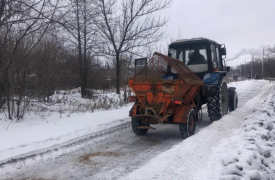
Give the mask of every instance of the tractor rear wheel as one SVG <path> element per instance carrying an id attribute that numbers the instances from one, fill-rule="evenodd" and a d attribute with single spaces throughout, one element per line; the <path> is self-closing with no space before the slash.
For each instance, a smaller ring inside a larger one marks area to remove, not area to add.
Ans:
<path id="1" fill-rule="evenodd" d="M 196 111 L 194 109 L 190 109 L 189 114 L 188 112 L 187 123 L 180 124 L 179 127 L 180 133 L 182 138 L 185 139 L 190 136 L 194 135 L 196 127 L 197 115 Z"/>
<path id="2" fill-rule="evenodd" d="M 141 123 L 140 119 L 136 118 L 132 118 L 131 120 L 131 124 L 133 132 L 137 135 L 140 136 L 147 134 L 147 133 L 149 129 L 139 129 L 136 127 L 141 126 L 145 126 Z"/>
<path id="3" fill-rule="evenodd" d="M 229 106 L 228 97 L 229 99 L 228 92 L 226 83 L 223 79 L 220 84 L 217 88 L 216 92 L 212 97 L 208 97 L 207 101 L 208 115 L 211 121 L 211 122 L 216 121 L 222 118 L 222 116 L 227 114 L 228 112 L 228 104 Z"/>
<path id="4" fill-rule="evenodd" d="M 231 87 L 229 89 L 228 87 L 229 97 L 229 110 L 230 112 L 235 110 L 238 106 L 238 96 L 236 91 L 234 90 L 237 88 Z"/>

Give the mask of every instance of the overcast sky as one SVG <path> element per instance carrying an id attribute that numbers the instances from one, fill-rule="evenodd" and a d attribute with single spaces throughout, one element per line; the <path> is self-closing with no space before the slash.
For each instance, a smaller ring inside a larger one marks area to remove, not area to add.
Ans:
<path id="1" fill-rule="evenodd" d="M 275 45 L 275 0 L 173 0 L 171 7 L 167 10 L 167 14 L 169 17 L 168 30 L 168 38 L 178 39 L 180 30 L 181 39 L 185 38 L 202 37 L 206 37 L 226 45 L 228 57 L 232 57 L 243 48 L 260 48 L 260 45 Z"/>

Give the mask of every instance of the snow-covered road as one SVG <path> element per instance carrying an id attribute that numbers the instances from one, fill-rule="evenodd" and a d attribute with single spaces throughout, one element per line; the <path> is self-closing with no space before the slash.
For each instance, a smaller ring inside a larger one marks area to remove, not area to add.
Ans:
<path id="1" fill-rule="evenodd" d="M 223 148 L 216 149 L 217 146 L 223 142 L 234 133 L 236 129 L 240 128 L 245 118 L 257 108 L 262 99 L 266 97 L 275 86 L 272 84 L 266 85 L 260 82 L 255 81 L 251 83 L 246 82 L 248 87 L 239 88 L 240 102 L 240 107 L 235 111 L 225 116 L 220 120 L 213 123 L 195 135 L 187 139 L 166 152 L 159 155 L 153 159 L 148 163 L 137 170 L 129 174 L 125 179 L 172 179 L 180 179 L 189 180 L 218 179 L 222 170 L 221 161 L 217 156 L 217 152 L 225 156 L 221 151 L 227 148 L 230 144 L 225 143 Z"/>
<path id="2" fill-rule="evenodd" d="M 27 179 L 35 178 L 64 180 L 71 179 L 174 179 L 217 179 L 221 170 L 222 169 L 212 170 L 219 167 L 215 164 L 217 161 L 213 148 L 219 145 L 224 139 L 229 137 L 242 123 L 244 118 L 252 112 L 257 106 L 261 99 L 267 96 L 274 86 L 266 81 L 246 81 L 232 83 L 229 85 L 238 87 L 237 91 L 239 96 L 239 108 L 235 111 L 225 116 L 219 121 L 211 124 L 207 116 L 207 111 L 205 107 L 203 109 L 203 122 L 198 125 L 195 135 L 183 141 L 179 135 L 178 125 L 165 125 L 161 124 L 156 126 L 157 131 L 149 131 L 148 136 L 140 137 L 134 135 L 129 128 L 105 136 L 85 146 L 79 150 L 67 154 L 55 159 L 48 158 L 48 160 L 42 161 L 38 161 L 31 159 L 23 161 L 14 165 L 18 170 L 13 169 L 7 172 L 3 179 Z"/>

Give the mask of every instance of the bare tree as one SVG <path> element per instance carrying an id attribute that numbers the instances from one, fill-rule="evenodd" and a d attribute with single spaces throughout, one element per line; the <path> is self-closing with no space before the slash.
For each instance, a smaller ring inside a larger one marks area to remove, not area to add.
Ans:
<path id="1" fill-rule="evenodd" d="M 94 23 L 94 18 L 97 13 L 95 6 L 94 0 L 67 0 L 66 14 L 64 21 L 59 22 L 66 31 L 68 33 L 63 37 L 68 43 L 67 49 L 68 48 L 77 50 L 77 57 L 80 80 L 81 88 L 81 93 L 82 97 L 86 97 L 86 92 L 88 80 L 88 75 L 89 71 L 93 65 L 92 61 L 97 55 L 97 29 Z"/>
<path id="2" fill-rule="evenodd" d="M 98 8 L 100 12 L 97 21 L 97 25 L 100 30 L 101 39 L 107 43 L 103 43 L 102 52 L 108 55 L 114 56 L 116 59 L 116 93 L 120 94 L 120 55 L 124 53 L 133 53 L 139 55 L 141 52 L 141 48 L 157 42 L 164 36 L 164 32 L 162 28 L 167 24 L 167 19 L 162 17 L 160 14 L 160 11 L 166 8 L 171 4 L 171 0 L 165 0 L 161 1 L 157 0 L 98 0 Z"/>
<path id="3" fill-rule="evenodd" d="M 18 119 L 22 118 L 27 103 L 22 106 L 21 102 L 23 101 L 27 94 L 26 81 L 31 68 L 31 64 L 29 60 L 31 53 L 35 47 L 40 41 L 46 33 L 48 29 L 51 25 L 54 19 L 54 17 L 59 0 L 56 1 L 56 4 L 52 4 L 50 0 L 1 0 L 0 5 L 0 79 L 4 86 L 7 103 L 8 113 L 8 118 L 12 119 L 13 110 L 10 103 L 16 101 L 17 108 L 15 117 Z"/>
<path id="4" fill-rule="evenodd" d="M 273 47 L 269 48 L 268 47 L 268 52 L 272 53 L 273 55 L 275 52 L 275 44 Z"/>
<path id="5" fill-rule="evenodd" d="M 56 29 L 52 29 L 51 31 L 47 33 L 41 41 L 35 48 L 32 54 L 32 58 L 35 59 L 32 63 L 33 68 L 32 72 L 35 76 L 32 80 L 32 82 L 35 87 L 35 95 L 38 99 L 42 99 L 44 101 L 49 101 L 49 96 L 53 94 L 56 89 L 58 81 L 62 73 L 64 73 L 62 70 L 62 66 L 65 58 L 64 54 L 66 52 L 63 46 L 63 43 L 57 35 Z"/>

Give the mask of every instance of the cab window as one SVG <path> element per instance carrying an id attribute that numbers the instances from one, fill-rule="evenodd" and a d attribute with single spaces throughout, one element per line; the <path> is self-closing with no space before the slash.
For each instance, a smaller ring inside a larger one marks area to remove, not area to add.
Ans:
<path id="1" fill-rule="evenodd" d="M 207 54 L 207 52 L 206 47 L 199 47 L 201 48 L 193 47 L 195 48 L 191 48 L 185 49 L 184 55 L 185 53 L 184 61 L 185 65 L 187 65 L 190 70 L 196 73 L 199 73 L 208 71 Z"/>
<path id="2" fill-rule="evenodd" d="M 217 46 L 216 50 L 217 56 L 217 60 L 219 69 L 222 69 L 222 66 L 221 61 L 222 63 L 220 56 L 219 48 Z"/>
<path id="3" fill-rule="evenodd" d="M 213 66 L 214 70 L 215 69 L 219 68 L 219 64 L 217 58 L 216 49 L 214 45 L 212 44 L 210 47 L 211 51 L 211 55 Z"/>
<path id="4" fill-rule="evenodd" d="M 203 64 L 207 64 L 207 57 L 206 48 L 193 48 L 191 49 L 186 49 L 185 52 L 185 64 L 188 65 Z"/>

